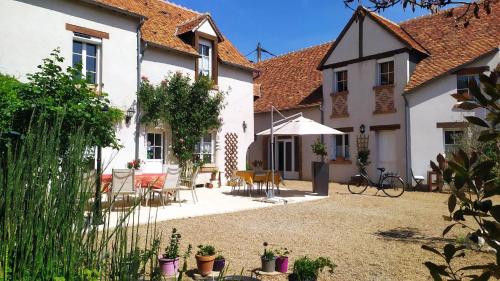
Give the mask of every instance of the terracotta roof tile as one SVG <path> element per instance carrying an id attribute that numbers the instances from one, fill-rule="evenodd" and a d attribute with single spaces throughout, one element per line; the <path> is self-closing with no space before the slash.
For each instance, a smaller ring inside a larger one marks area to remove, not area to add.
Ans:
<path id="1" fill-rule="evenodd" d="M 447 16 L 447 12 L 443 11 L 435 14 L 413 19 L 400 23 L 400 26 L 427 50 L 429 51 L 430 55 L 417 64 L 416 68 L 405 88 L 405 92 L 409 92 L 434 79 L 455 70 L 463 65 L 473 61 L 478 58 L 493 51 L 497 51 L 500 44 L 500 14 L 497 10 L 499 7 L 498 2 L 492 5 L 492 12 L 487 16 L 482 8 L 480 14 L 480 19 L 471 18 L 469 26 L 465 27 L 461 25 L 457 26 L 453 17 Z M 458 14 L 466 8 L 463 6 L 454 9 L 454 14 Z"/>
<path id="2" fill-rule="evenodd" d="M 280 110 L 305 107 L 317 105 L 321 102 L 322 96 L 322 76 L 321 71 L 317 70 L 317 66 L 328 50 L 334 42 L 330 42 L 293 52 L 260 62 L 255 65 L 260 73 L 254 80 L 254 84 L 260 84 L 260 97 L 254 103 L 254 113 L 270 111 L 271 104 Z"/>
<path id="3" fill-rule="evenodd" d="M 192 55 L 199 55 L 196 49 L 179 38 L 177 35 L 180 28 L 185 29 L 189 28 L 192 24 L 196 24 L 199 18 L 199 23 L 210 15 L 200 13 L 172 3 L 160 0 L 94 0 L 94 2 L 111 6 L 148 17 L 141 29 L 142 39 L 150 43 L 166 48 Z M 219 43 L 219 60 L 224 63 L 248 69 L 252 69 L 253 65 L 234 47 L 230 41 L 225 39 L 224 41 Z"/>

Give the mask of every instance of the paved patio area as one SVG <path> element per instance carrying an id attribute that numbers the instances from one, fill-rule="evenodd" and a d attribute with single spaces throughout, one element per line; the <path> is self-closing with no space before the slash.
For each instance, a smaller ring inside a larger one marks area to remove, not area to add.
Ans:
<path id="1" fill-rule="evenodd" d="M 276 203 L 263 202 L 265 195 L 264 193 L 260 194 L 253 192 L 251 198 L 244 190 L 231 193 L 231 187 L 227 186 L 209 189 L 205 188 L 197 188 L 198 202 L 194 203 L 192 198 L 191 191 L 181 191 L 182 205 L 177 202 L 170 202 L 165 206 L 159 204 L 158 196 L 146 206 L 143 204 L 134 212 L 135 221 L 144 224 L 157 218 L 157 222 L 202 216 L 228 213 L 272 207 L 278 205 L 293 204 L 328 198 L 325 196 L 319 196 L 311 192 L 304 190 L 297 190 L 286 188 L 282 188 L 280 194 L 276 194 L 275 198 L 278 199 Z M 120 206 L 127 206 L 126 202 L 122 202 L 125 204 L 118 204 L 118 207 L 111 213 L 110 224 L 115 225 L 118 216 L 123 215 L 123 210 Z"/>

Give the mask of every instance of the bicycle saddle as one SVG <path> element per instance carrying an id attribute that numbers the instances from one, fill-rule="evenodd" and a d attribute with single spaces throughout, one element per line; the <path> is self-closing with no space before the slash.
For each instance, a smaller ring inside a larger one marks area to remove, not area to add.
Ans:
<path id="1" fill-rule="evenodd" d="M 385 172 L 385 168 L 378 168 L 376 169 L 382 172 L 382 173 Z"/>

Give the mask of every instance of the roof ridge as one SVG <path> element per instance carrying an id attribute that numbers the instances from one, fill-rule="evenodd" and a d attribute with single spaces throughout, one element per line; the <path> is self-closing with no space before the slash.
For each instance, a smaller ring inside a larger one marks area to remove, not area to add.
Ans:
<path id="1" fill-rule="evenodd" d="M 443 14 L 453 9 L 460 8 L 464 7 L 465 3 L 464 5 L 449 8 L 437 11 L 436 13 L 432 13 L 418 16 L 401 21 L 398 25 L 400 25 L 408 23 L 413 21 L 417 21 L 422 19 L 425 18 L 437 16 L 441 14 Z"/>
<path id="2" fill-rule="evenodd" d="M 168 4 L 181 9 L 192 12 L 198 14 L 203 14 L 203 13 L 190 8 L 188 8 L 179 4 L 174 3 L 169 0 L 157 0 L 166 4 Z"/>
<path id="3" fill-rule="evenodd" d="M 209 15 L 208 13 L 200 13 L 202 14 L 197 14 L 197 15 L 191 18 L 187 19 L 184 21 L 178 24 L 177 27 L 184 25 L 188 23 L 204 16 Z"/>
<path id="4" fill-rule="evenodd" d="M 301 48 L 277 55 L 278 56 L 273 57 L 263 60 L 260 62 L 258 63 L 265 62 L 275 59 L 281 58 L 288 55 L 295 53 L 297 53 L 308 50 L 313 48 L 322 46 L 324 45 L 333 43 L 336 40 L 333 40 L 329 41 L 323 42 L 319 44 Z M 256 64 L 258 64 L 257 62 Z"/>

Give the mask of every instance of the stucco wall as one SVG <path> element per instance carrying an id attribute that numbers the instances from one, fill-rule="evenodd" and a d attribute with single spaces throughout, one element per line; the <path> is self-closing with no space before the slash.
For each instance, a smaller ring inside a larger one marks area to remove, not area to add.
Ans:
<path id="1" fill-rule="evenodd" d="M 317 161 L 317 157 L 311 152 L 311 146 L 319 136 L 301 136 L 301 146 L 300 151 L 302 151 L 302 180 L 312 180 L 311 171 L 311 165 L 312 161 Z M 256 160 L 265 161 L 264 157 L 268 157 L 264 153 L 263 140 L 264 136 L 257 136 L 254 142 L 249 149 L 249 161 L 250 163 Z M 314 107 L 282 111 L 285 116 L 290 116 L 297 113 L 302 112 L 304 117 L 311 119 L 317 122 L 321 121 L 321 114 L 318 106 Z M 269 111 L 264 113 L 257 113 L 254 115 L 255 121 L 255 132 L 256 134 L 271 127 L 271 117 Z M 276 121 L 282 118 L 275 112 L 274 117 L 275 121 Z"/>
<path id="2" fill-rule="evenodd" d="M 408 100 L 410 114 L 411 158 L 411 165 L 415 174 L 427 177 L 427 171 L 430 170 L 429 161 L 435 159 L 438 153 L 444 153 L 444 129 L 435 127 L 437 122 L 460 122 L 464 121 L 464 116 L 473 115 L 484 116 L 484 111 L 479 110 L 473 111 L 465 111 L 458 109 L 453 109 L 456 100 L 450 95 L 456 93 L 457 82 L 457 78 L 455 74 L 450 74 L 436 80 L 406 95 Z M 488 66 L 493 70 L 500 61 L 500 55 L 498 52 L 489 56 L 483 58 L 465 67 Z"/>
<path id="3" fill-rule="evenodd" d="M 335 128 L 349 127 L 353 127 L 354 132 L 349 133 L 351 163 L 335 164 L 330 164 L 330 179 L 334 181 L 343 182 L 348 181 L 351 176 L 357 173 L 356 159 L 357 153 L 357 148 L 356 141 L 359 134 L 359 127 L 363 124 L 366 128 L 366 133 L 369 137 L 370 160 L 372 163 L 368 170 L 370 176 L 375 177 L 379 175 L 376 169 L 379 156 L 377 152 L 377 147 L 378 133 L 374 131 L 370 131 L 370 126 L 400 124 L 400 129 L 395 130 L 396 136 L 396 145 L 395 149 L 397 160 L 396 171 L 391 171 L 399 173 L 404 179 L 405 175 L 405 139 L 404 108 L 404 100 L 402 96 L 403 90 L 407 80 L 408 66 L 408 53 L 393 55 L 395 74 L 395 81 L 394 98 L 396 113 L 384 114 L 373 114 L 375 107 L 375 93 L 373 88 L 376 84 L 377 60 L 370 60 L 348 65 L 347 67 L 348 75 L 348 88 L 349 92 L 347 101 L 349 117 L 343 118 L 329 118 L 332 110 L 332 99 L 330 94 L 333 92 L 334 70 L 330 69 L 323 70 L 323 96 L 325 112 L 325 125 Z M 330 147 L 334 142 L 330 140 Z"/>
<path id="4" fill-rule="evenodd" d="M 109 33 L 109 39 L 103 39 L 101 47 L 102 53 L 102 75 L 103 91 L 108 93 L 112 105 L 126 111 L 133 103 L 135 99 L 136 85 L 136 41 L 136 30 L 139 20 L 79 2 L 52 0 L 48 1 L 42 1 L 28 0 L 22 1 L 2 0 L 0 4 L 0 38 L 3 38 L 0 47 L 0 72 L 10 74 L 22 80 L 27 80 L 25 74 L 36 71 L 36 66 L 42 63 L 42 59 L 48 57 L 53 49 L 60 48 L 62 56 L 66 58 L 63 65 L 68 66 L 72 63 L 72 50 L 73 32 L 66 30 L 65 24 L 68 23 Z M 135 148 L 134 135 L 135 125 L 133 119 L 129 126 L 123 122 L 117 126 L 117 134 L 120 142 L 124 147 L 118 152 L 106 148 L 103 152 L 104 163 L 108 168 L 115 167 L 124 168 L 126 161 L 130 161 L 133 157 Z"/>
<path id="5" fill-rule="evenodd" d="M 254 139 L 253 82 L 253 77 L 251 71 L 241 69 L 222 64 L 219 64 L 219 77 L 218 79 L 219 89 L 227 93 L 225 98 L 226 106 L 222 112 L 223 126 L 217 134 L 217 142 L 216 153 L 217 165 L 220 171 L 224 171 L 225 143 L 225 133 L 236 133 L 238 136 L 238 169 L 242 170 L 246 168 L 247 152 L 250 145 Z M 243 121 L 247 126 L 245 131 L 243 128 Z"/>

